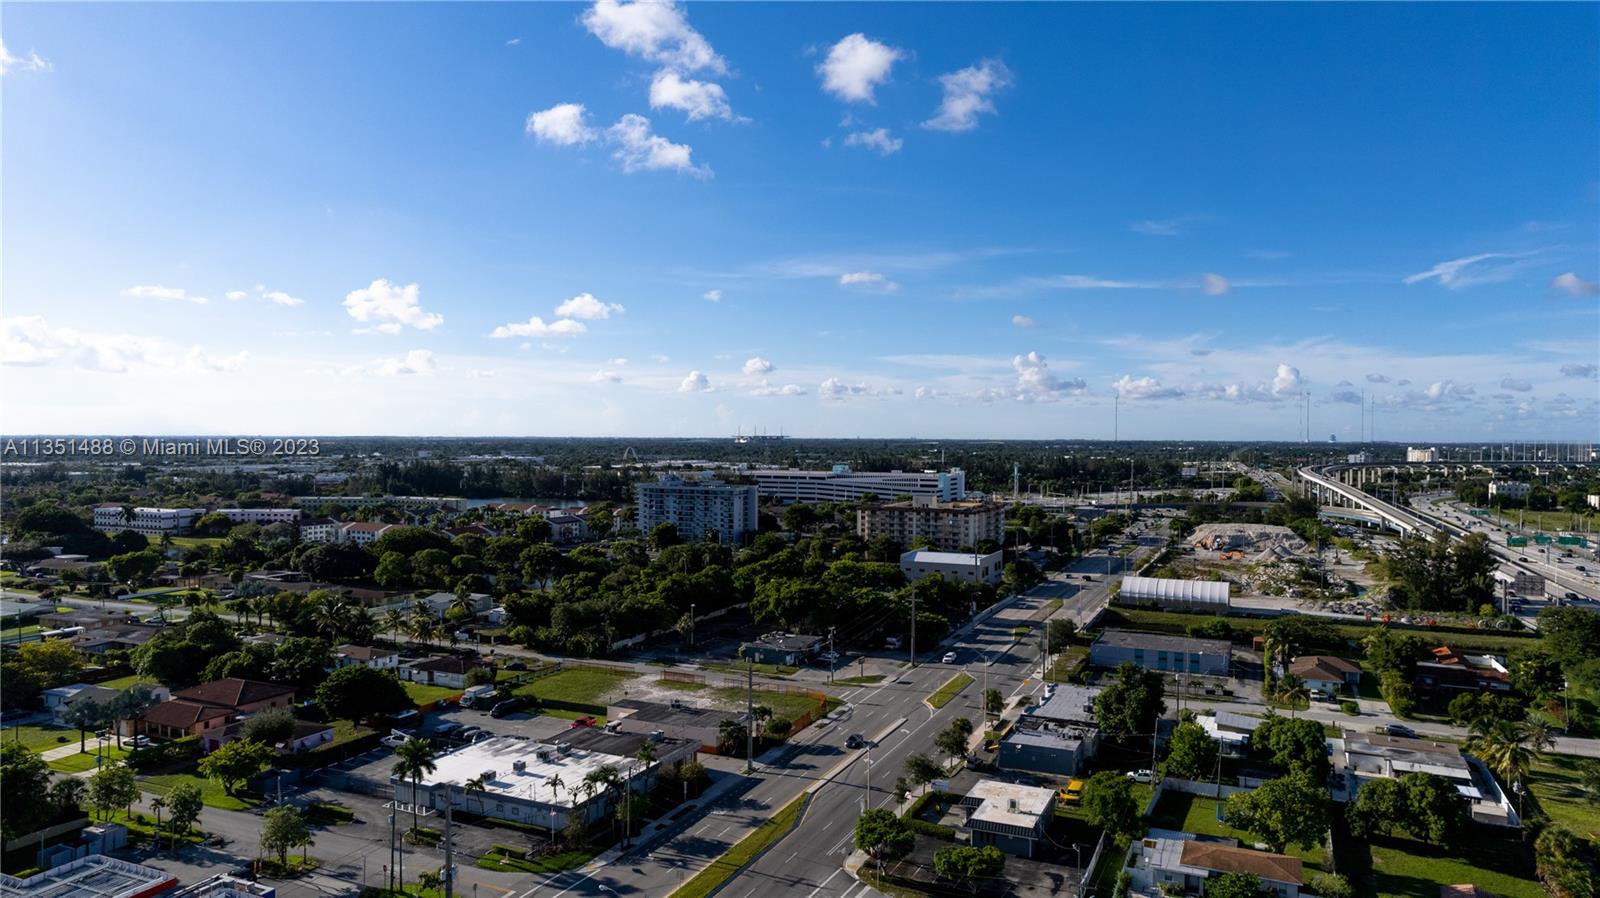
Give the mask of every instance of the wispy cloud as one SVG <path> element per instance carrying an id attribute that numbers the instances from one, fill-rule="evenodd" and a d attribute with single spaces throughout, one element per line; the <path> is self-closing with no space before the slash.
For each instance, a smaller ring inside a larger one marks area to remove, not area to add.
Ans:
<path id="1" fill-rule="evenodd" d="M 13 56 L 1 39 L 0 41 L 0 75 L 8 74 L 14 72 L 28 72 L 39 73 L 52 71 L 53 67 L 51 63 L 35 51 L 31 50 L 24 56 Z"/>
<path id="2" fill-rule="evenodd" d="M 1527 264 L 1519 261 L 1538 254 L 1537 250 L 1513 253 L 1499 252 L 1484 253 L 1438 263 L 1428 270 L 1409 275 L 1401 280 L 1403 284 L 1410 285 L 1433 279 L 1448 289 L 1455 290 L 1484 284 L 1503 282 L 1511 279 Z"/>
<path id="3" fill-rule="evenodd" d="M 1198 216 L 1188 215 L 1157 219 L 1143 219 L 1129 223 L 1129 229 L 1133 232 L 1149 236 L 1178 236 L 1184 233 L 1188 225 L 1198 220 Z"/>
<path id="4" fill-rule="evenodd" d="M 208 297 L 190 294 L 184 288 L 172 288 L 156 285 L 130 287 L 121 291 L 123 296 L 129 298 L 152 299 L 167 302 L 185 302 L 195 304 L 205 304 L 209 302 Z"/>
<path id="5" fill-rule="evenodd" d="M 873 289 L 881 292 L 890 293 L 900 290 L 899 284 L 889 279 L 882 273 L 873 271 L 857 271 L 840 274 L 838 281 L 840 286 Z"/>

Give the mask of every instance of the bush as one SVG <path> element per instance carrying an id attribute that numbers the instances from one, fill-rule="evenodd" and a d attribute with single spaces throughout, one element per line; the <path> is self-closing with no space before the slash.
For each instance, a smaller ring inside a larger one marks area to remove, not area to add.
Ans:
<path id="1" fill-rule="evenodd" d="M 1340 708 L 1343 713 L 1353 716 L 1359 716 L 1360 712 L 1359 704 L 1351 700 L 1345 700 L 1340 702 Z"/>
<path id="2" fill-rule="evenodd" d="M 1380 693 L 1396 716 L 1402 718 L 1410 718 L 1415 710 L 1416 700 L 1414 690 L 1401 674 L 1393 670 L 1384 670 L 1380 676 Z"/>
<path id="3" fill-rule="evenodd" d="M 1352 898 L 1354 891 L 1352 886 L 1346 877 L 1335 873 L 1317 873 L 1312 876 L 1307 884 L 1307 890 L 1322 898 Z"/>
<path id="4" fill-rule="evenodd" d="M 174 766 L 196 760 L 200 755 L 200 744 L 198 736 L 188 736 L 176 740 L 155 742 L 148 746 L 131 751 L 125 759 L 125 763 L 136 772 L 143 773 L 170 766 Z"/>
<path id="5" fill-rule="evenodd" d="M 947 841 L 955 841 L 955 832 L 953 828 L 932 823 L 912 817 L 907 817 L 904 821 L 908 829 L 918 834 Z"/>

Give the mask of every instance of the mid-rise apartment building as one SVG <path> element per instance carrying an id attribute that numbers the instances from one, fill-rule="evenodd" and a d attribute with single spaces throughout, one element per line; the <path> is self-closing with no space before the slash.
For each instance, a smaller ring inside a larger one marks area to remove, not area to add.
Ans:
<path id="1" fill-rule="evenodd" d="M 932 548 L 943 551 L 959 551 L 976 546 L 984 540 L 1003 541 L 1005 505 L 997 502 L 968 500 L 945 502 L 928 496 L 906 501 L 864 505 L 857 511 L 857 529 L 860 536 L 869 541 L 883 534 L 902 546 L 907 546 L 920 537 L 928 540 Z"/>
<path id="2" fill-rule="evenodd" d="M 1488 495 L 1491 500 L 1502 499 L 1525 500 L 1531 492 L 1531 485 L 1525 482 L 1513 481 L 1491 481 L 1488 486 Z"/>
<path id="3" fill-rule="evenodd" d="M 1438 448 L 1420 448 L 1408 447 L 1406 453 L 1406 461 L 1428 463 L 1440 461 L 1440 454 Z"/>
<path id="4" fill-rule="evenodd" d="M 904 496 L 934 498 L 944 502 L 962 500 L 966 496 L 964 472 L 958 467 L 946 472 L 928 471 L 853 472 L 849 465 L 840 464 L 827 471 L 799 470 L 761 470 L 752 472 L 759 494 L 764 498 L 783 503 L 847 502 L 860 500 L 870 495 L 888 501 Z"/>
<path id="5" fill-rule="evenodd" d="M 371 522 L 350 522 L 339 527 L 336 538 L 337 542 L 352 542 L 363 545 L 369 544 L 375 541 L 395 525 Z"/>
<path id="6" fill-rule="evenodd" d="M 738 544 L 746 533 L 754 532 L 758 526 L 757 486 L 730 484 L 705 476 L 686 478 L 673 474 L 664 474 L 656 481 L 636 485 L 636 525 L 644 533 L 663 523 L 672 523 L 683 540 L 698 541 L 713 531 L 722 544 Z"/>
<path id="7" fill-rule="evenodd" d="M 122 505 L 111 504 L 96 506 L 93 512 L 94 526 L 104 532 L 112 533 L 124 530 L 131 530 L 145 535 L 178 534 L 188 533 L 197 519 L 207 513 L 204 508 L 165 508 L 143 507 L 133 508 L 131 519 Z"/>
<path id="8" fill-rule="evenodd" d="M 223 515 L 236 524 L 250 523 L 263 525 L 277 523 L 286 523 L 293 524 L 299 521 L 301 511 L 296 508 L 218 508 L 215 513 Z"/>

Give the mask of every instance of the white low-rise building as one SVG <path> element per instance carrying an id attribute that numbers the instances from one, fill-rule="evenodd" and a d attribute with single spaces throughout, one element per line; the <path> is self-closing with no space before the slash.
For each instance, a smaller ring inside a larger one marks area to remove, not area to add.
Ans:
<path id="1" fill-rule="evenodd" d="M 570 731 L 553 743 L 537 742 L 518 736 L 500 736 L 482 740 L 435 758 L 435 769 L 414 786 L 410 780 L 392 776 L 395 800 L 440 810 L 448 803 L 456 810 L 559 830 L 573 817 L 588 823 L 602 819 L 610 812 L 611 802 L 604 789 L 587 794 L 578 788 L 589 775 L 608 767 L 636 792 L 649 791 L 655 770 L 693 759 L 699 744 L 645 734 L 609 733 L 597 728 Z M 640 746 L 647 741 L 655 745 L 655 759 L 647 765 L 638 760 Z M 469 781 L 483 788 L 466 789 Z"/>
<path id="2" fill-rule="evenodd" d="M 324 517 L 315 517 L 305 519 L 300 522 L 299 529 L 300 541 L 306 543 L 330 543 L 336 540 L 342 524 L 330 518 Z"/>
<path id="3" fill-rule="evenodd" d="M 907 578 L 914 581 L 933 574 L 939 574 L 949 580 L 968 583 L 994 583 L 999 581 L 1003 573 L 1003 553 L 998 551 L 983 555 L 972 553 L 947 552 L 928 550 L 912 550 L 901 555 L 900 565 Z"/>
<path id="4" fill-rule="evenodd" d="M 110 534 L 128 529 L 146 535 L 178 535 L 190 532 L 195 521 L 207 513 L 204 508 L 174 508 L 140 507 L 131 508 L 131 518 L 126 507 L 114 504 L 104 504 L 93 508 L 94 527 Z"/>
<path id="5" fill-rule="evenodd" d="M 296 524 L 300 519 L 301 511 L 296 508 L 263 508 L 219 508 L 214 512 L 226 517 L 235 524 L 251 523 L 264 525 L 278 523 Z"/>
<path id="6" fill-rule="evenodd" d="M 342 542 L 351 542 L 361 545 L 371 544 L 396 525 L 372 522 L 352 522 L 340 526 L 335 541 Z"/>
<path id="7" fill-rule="evenodd" d="M 1499 499 L 1525 500 L 1531 492 L 1531 485 L 1525 482 L 1515 481 L 1491 481 L 1488 485 L 1488 495 L 1491 500 Z"/>

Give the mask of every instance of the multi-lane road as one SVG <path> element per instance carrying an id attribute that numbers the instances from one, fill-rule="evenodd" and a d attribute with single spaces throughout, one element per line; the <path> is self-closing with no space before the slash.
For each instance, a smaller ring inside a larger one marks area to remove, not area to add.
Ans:
<path id="1" fill-rule="evenodd" d="M 998 688 L 1009 697 L 1041 689 L 1039 631 L 1045 617 L 1069 617 L 1079 622 L 1090 620 L 1109 599 L 1109 578 L 1144 559 L 1164 545 L 1164 530 L 1151 529 L 1139 537 L 1133 557 L 1097 552 L 1078 560 L 981 622 L 964 628 L 919 658 L 917 665 L 901 667 L 881 682 L 839 693 L 845 704 L 832 720 L 814 727 L 703 810 L 689 815 L 639 850 L 600 867 L 557 876 L 531 887 L 514 898 L 553 898 L 557 896 L 664 895 L 726 850 L 739 836 L 807 790 L 812 793 L 799 824 L 720 891 L 726 898 L 871 898 L 878 893 L 844 873 L 843 863 L 852 851 L 853 824 L 863 807 L 884 807 L 897 802 L 892 789 L 911 753 L 931 753 L 935 734 L 958 715 L 980 720 L 983 689 Z M 954 675 L 964 671 L 975 681 L 942 709 L 933 709 L 923 700 Z M 867 749 L 846 750 L 845 741 L 853 733 L 868 739 Z M 1033 635 L 1019 640 L 1013 631 L 1024 623 L 1034 624 Z M 953 665 L 936 661 L 952 650 L 957 655 Z M 1052 612 L 1046 609 L 1055 598 L 1063 603 Z"/>

